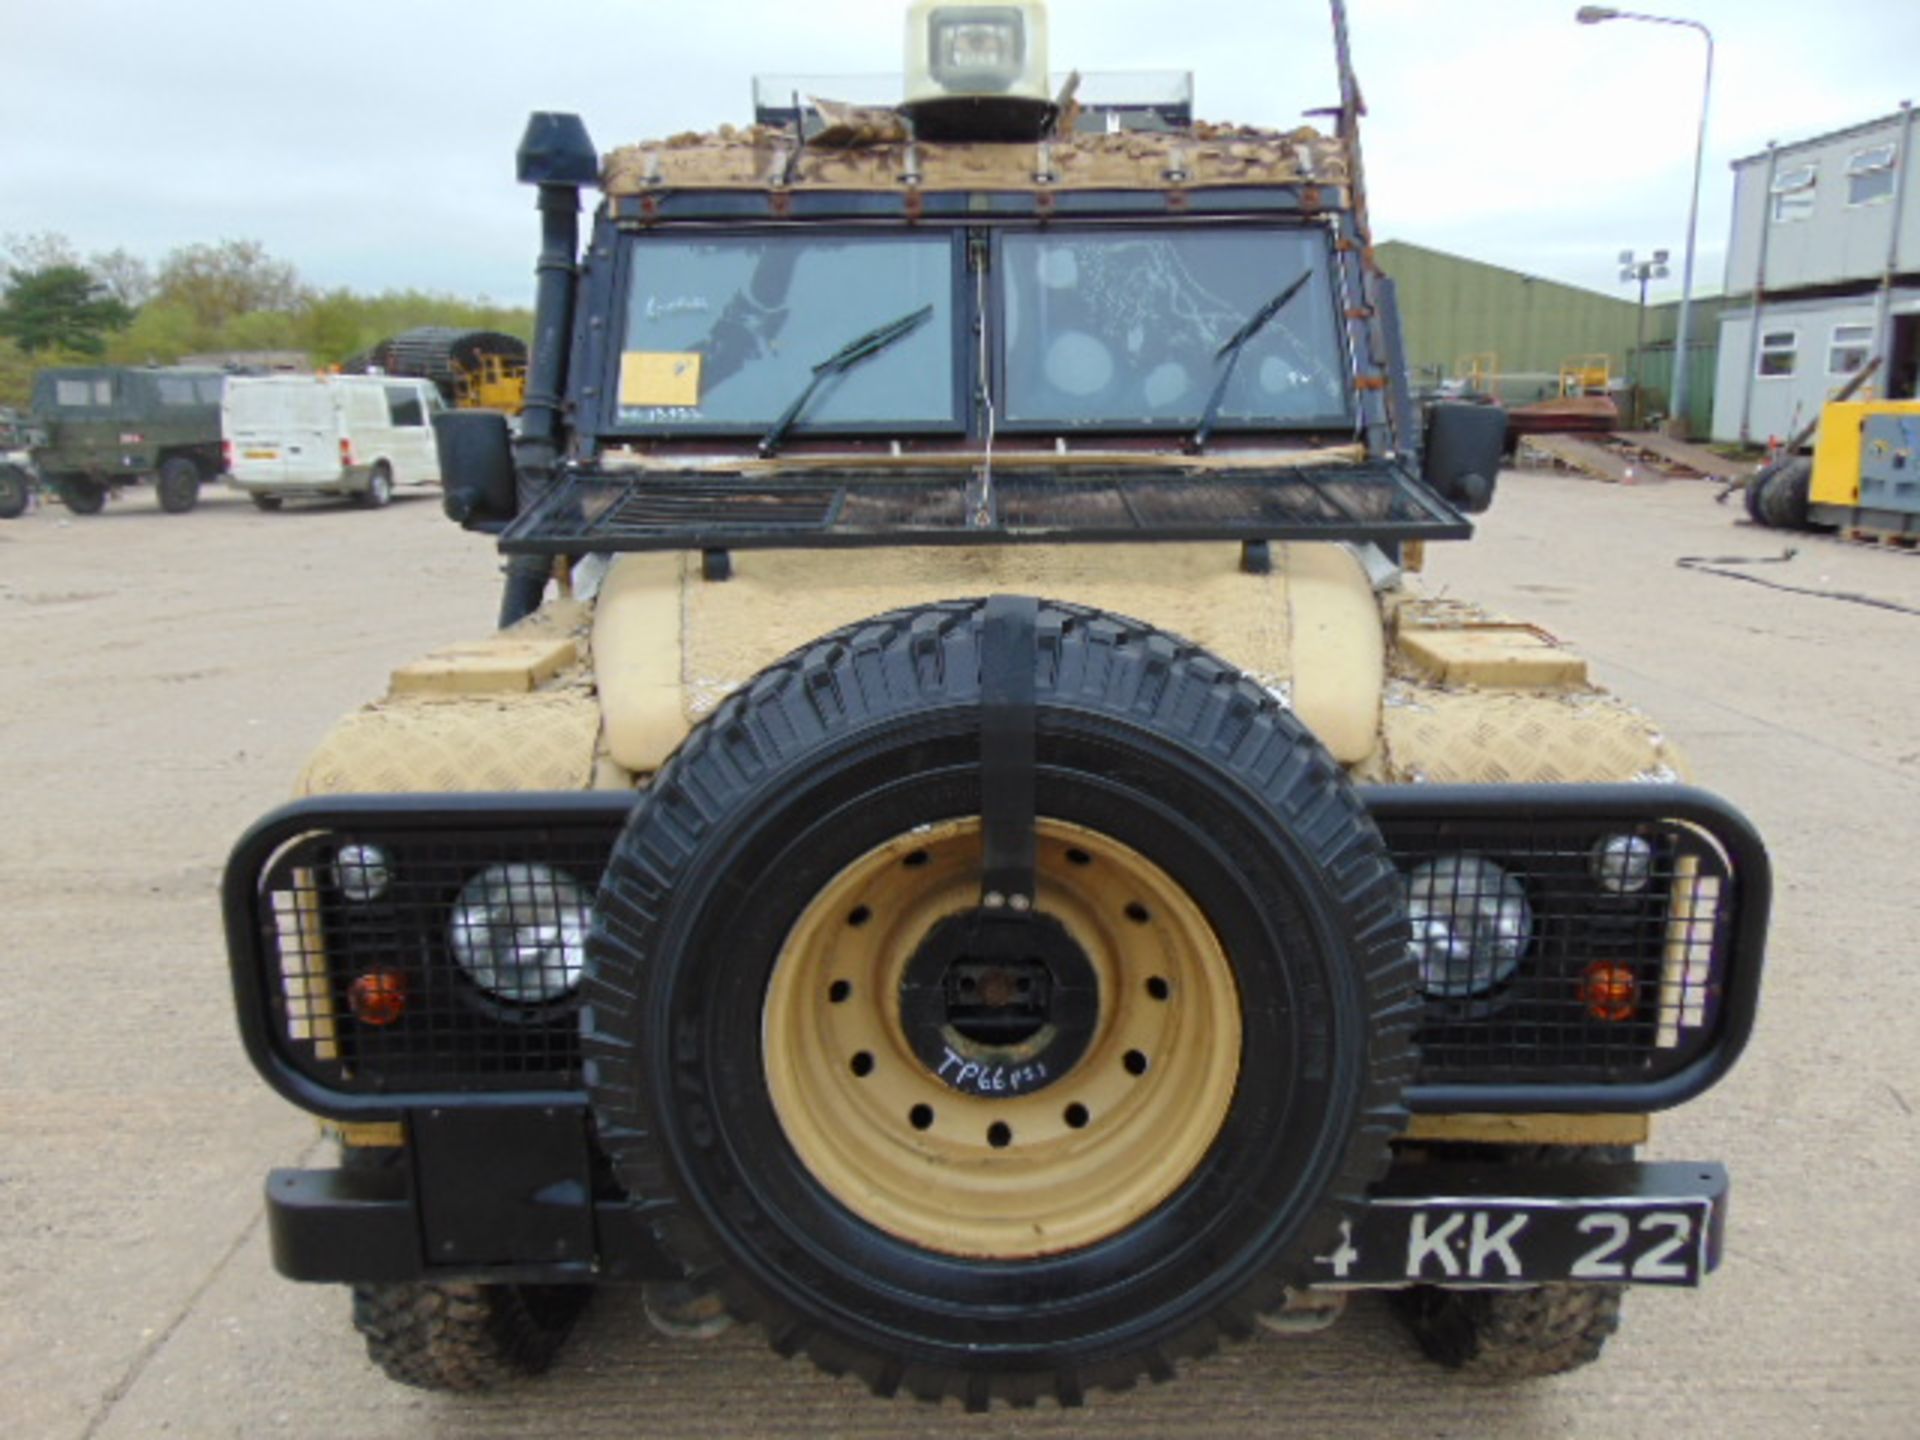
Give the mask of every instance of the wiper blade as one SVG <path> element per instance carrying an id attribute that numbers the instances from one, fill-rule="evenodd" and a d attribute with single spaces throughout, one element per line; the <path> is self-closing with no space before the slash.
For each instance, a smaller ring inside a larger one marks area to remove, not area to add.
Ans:
<path id="1" fill-rule="evenodd" d="M 771 458 L 782 440 L 803 414 L 822 384 L 830 377 L 844 373 L 865 360 L 887 349 L 916 330 L 933 316 L 935 306 L 930 305 L 872 330 L 849 342 L 815 367 L 809 384 L 774 424 L 757 447 L 761 458 Z"/>
<path id="2" fill-rule="evenodd" d="M 1204 448 L 1216 424 L 1218 414 L 1244 348 L 1266 328 L 1311 279 L 1313 271 L 1303 273 L 1253 314 L 1216 354 L 1216 361 L 1224 359 L 1226 364 L 1211 393 L 1201 421 L 1188 446 L 1190 453 L 1197 453 Z"/>

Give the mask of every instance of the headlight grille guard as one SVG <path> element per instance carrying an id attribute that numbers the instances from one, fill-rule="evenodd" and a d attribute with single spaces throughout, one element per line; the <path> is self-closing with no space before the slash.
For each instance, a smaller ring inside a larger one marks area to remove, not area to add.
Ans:
<path id="1" fill-rule="evenodd" d="M 1481 854 L 1522 880 L 1534 913 L 1528 951 L 1515 975 L 1481 997 L 1430 998 L 1420 1034 L 1423 1061 L 1408 1100 L 1418 1112 L 1648 1112 L 1680 1104 L 1712 1086 L 1735 1062 L 1753 1026 L 1772 892 L 1766 848 L 1745 818 L 1717 796 L 1684 786 L 1362 786 L 1360 792 L 1403 872 L 1433 857 Z M 630 793 L 335 796 L 298 802 L 266 816 L 237 843 L 225 875 L 223 905 L 240 1031 L 255 1068 L 290 1101 L 341 1120 L 387 1119 L 421 1107 L 584 1106 L 571 1002 L 541 1007 L 500 1004 L 459 972 L 444 938 L 453 898 L 464 881 L 491 865 L 537 862 L 569 875 L 591 893 L 635 800 Z M 1592 846 L 1604 836 L 1642 836 L 1654 855 L 1652 882 L 1640 896 L 1611 896 L 1593 879 Z M 353 975 L 373 966 L 407 974 L 409 1016 L 386 1029 L 345 1019 Z M 391 892 L 373 904 L 346 899 L 333 869 L 340 846 L 372 843 L 394 858 Z M 1598 962 L 1626 968 L 1635 983 L 1618 1019 L 1591 1016 L 1581 977 Z M 350 946 L 360 951 L 351 965 L 331 955 Z"/>

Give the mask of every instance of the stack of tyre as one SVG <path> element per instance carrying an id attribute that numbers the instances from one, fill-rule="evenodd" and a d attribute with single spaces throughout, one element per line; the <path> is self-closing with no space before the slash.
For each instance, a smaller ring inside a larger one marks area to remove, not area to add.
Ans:
<path id="1" fill-rule="evenodd" d="M 1754 523 L 1777 529 L 1803 530 L 1812 528 L 1809 516 L 1812 459 L 1806 456 L 1789 456 L 1773 462 L 1756 473 L 1747 483 L 1744 493 L 1747 514 Z"/>

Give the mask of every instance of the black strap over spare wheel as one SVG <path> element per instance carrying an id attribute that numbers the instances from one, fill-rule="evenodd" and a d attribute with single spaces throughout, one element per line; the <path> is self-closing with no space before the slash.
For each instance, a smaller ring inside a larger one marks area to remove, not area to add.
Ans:
<path id="1" fill-rule="evenodd" d="M 981 903 L 987 908 L 1029 909 L 1035 893 L 1035 680 L 1039 602 L 1031 596 L 995 596 L 988 599 L 984 613 L 981 667 L 981 728 L 982 806 L 985 858 Z"/>

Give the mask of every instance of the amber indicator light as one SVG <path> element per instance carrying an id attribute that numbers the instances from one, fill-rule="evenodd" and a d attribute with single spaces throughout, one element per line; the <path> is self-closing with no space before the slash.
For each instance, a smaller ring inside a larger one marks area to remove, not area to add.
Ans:
<path id="1" fill-rule="evenodd" d="M 377 1027 L 391 1025 L 401 1018 L 406 1008 L 406 987 L 403 975 L 389 970 L 377 970 L 363 973 L 352 982 L 349 993 L 349 1004 L 355 1018 L 364 1024 Z"/>
<path id="2" fill-rule="evenodd" d="M 1633 969 L 1628 965 L 1607 961 L 1597 961 L 1583 971 L 1580 987 L 1581 997 L 1590 1015 L 1595 1019 L 1608 1022 L 1619 1022 L 1631 1019 L 1637 1009 L 1638 995 L 1638 981 Z"/>

